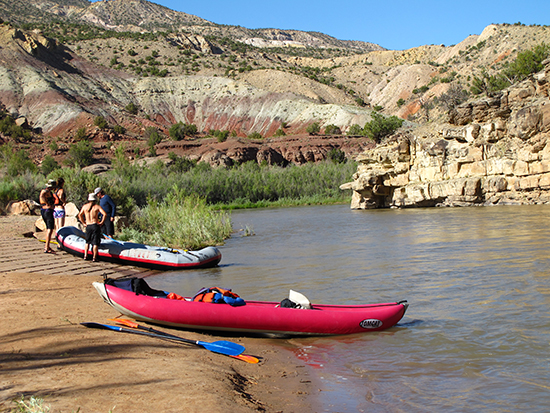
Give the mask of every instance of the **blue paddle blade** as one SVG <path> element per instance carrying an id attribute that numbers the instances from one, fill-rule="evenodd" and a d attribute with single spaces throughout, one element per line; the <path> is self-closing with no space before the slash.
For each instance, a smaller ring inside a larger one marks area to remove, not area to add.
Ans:
<path id="1" fill-rule="evenodd" d="M 236 356 L 241 354 L 245 351 L 245 347 L 236 343 L 231 342 L 227 341 L 222 341 L 208 342 L 196 341 L 196 345 L 197 344 L 213 352 L 231 356 Z"/>

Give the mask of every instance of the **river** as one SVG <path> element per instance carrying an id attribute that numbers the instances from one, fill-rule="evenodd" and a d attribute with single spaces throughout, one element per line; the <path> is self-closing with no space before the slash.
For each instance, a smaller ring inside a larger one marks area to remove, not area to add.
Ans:
<path id="1" fill-rule="evenodd" d="M 312 367 L 320 383 L 319 401 L 325 412 L 508 412 L 548 412 L 550 404 L 550 373 L 549 362 L 550 322 L 549 233 L 547 227 L 550 215 L 550 206 L 515 206 L 353 211 L 346 205 L 233 211 L 232 216 L 234 228 L 239 231 L 221 247 L 223 258 L 220 266 L 213 269 L 165 273 L 150 279 L 151 286 L 190 296 L 202 287 L 215 285 L 232 289 L 245 299 L 281 301 L 291 288 L 305 294 L 313 303 L 356 304 L 408 300 L 410 307 L 398 326 L 385 331 L 348 336 L 268 340 L 295 353 L 296 357 Z"/>

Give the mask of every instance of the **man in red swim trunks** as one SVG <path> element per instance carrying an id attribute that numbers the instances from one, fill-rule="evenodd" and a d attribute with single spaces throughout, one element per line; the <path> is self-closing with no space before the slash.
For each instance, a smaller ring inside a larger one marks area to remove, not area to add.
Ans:
<path id="1" fill-rule="evenodd" d="M 91 192 L 88 197 L 88 201 L 82 208 L 78 216 L 79 221 L 83 223 L 86 227 L 86 241 L 84 255 L 84 259 L 87 260 L 89 245 L 92 244 L 93 257 L 92 261 L 97 262 L 98 247 L 101 242 L 102 235 L 101 226 L 106 216 L 105 211 L 97 203 L 97 196 Z M 101 219 L 99 217 L 101 213 Z"/>

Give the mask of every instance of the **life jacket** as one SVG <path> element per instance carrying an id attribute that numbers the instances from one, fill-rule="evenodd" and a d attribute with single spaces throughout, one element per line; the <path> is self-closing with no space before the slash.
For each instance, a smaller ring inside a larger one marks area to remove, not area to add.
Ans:
<path id="1" fill-rule="evenodd" d="M 52 192 L 54 199 L 54 205 L 58 206 L 59 205 L 64 205 L 65 201 L 65 197 L 63 192 L 60 196 L 59 193 L 61 190 L 61 188 L 56 191 Z"/>
<path id="2" fill-rule="evenodd" d="M 237 294 L 232 292 L 231 289 L 223 289 L 219 287 L 212 287 L 208 288 L 203 288 L 196 293 L 192 300 L 197 302 L 218 303 L 225 303 L 229 304 L 233 306 L 238 306 L 245 305 L 245 301 Z"/>

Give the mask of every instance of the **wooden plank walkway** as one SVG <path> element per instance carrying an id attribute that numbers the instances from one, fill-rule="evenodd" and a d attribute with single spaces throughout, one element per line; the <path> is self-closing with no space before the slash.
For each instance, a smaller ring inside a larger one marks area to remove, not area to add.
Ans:
<path id="1" fill-rule="evenodd" d="M 160 273 L 159 271 L 143 268 L 106 262 L 96 262 L 86 261 L 61 250 L 57 250 L 57 244 L 51 244 L 52 249 L 58 253 L 48 254 L 43 253 L 44 243 L 35 238 L 15 237 L 0 237 L 0 272 L 7 273 L 36 273 L 54 275 L 60 274 L 69 275 L 96 275 L 114 278 L 129 276 L 145 277 L 151 275 Z"/>

